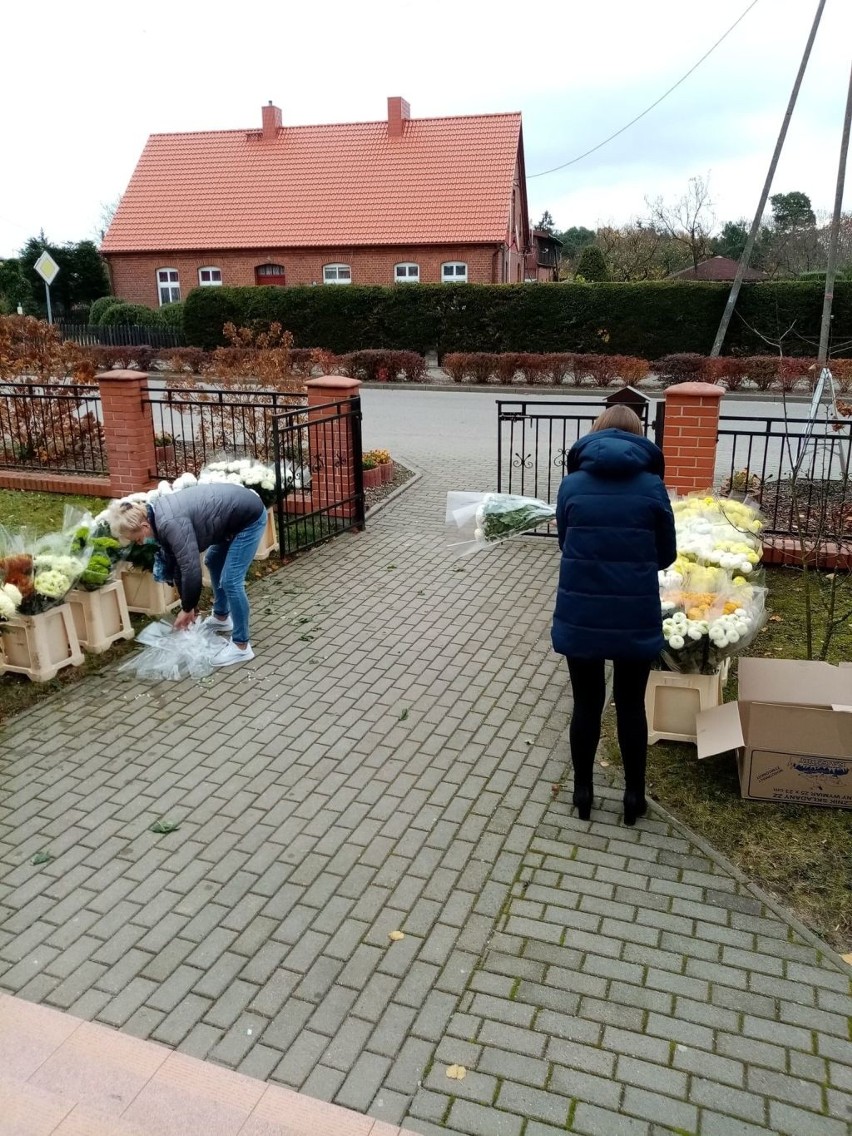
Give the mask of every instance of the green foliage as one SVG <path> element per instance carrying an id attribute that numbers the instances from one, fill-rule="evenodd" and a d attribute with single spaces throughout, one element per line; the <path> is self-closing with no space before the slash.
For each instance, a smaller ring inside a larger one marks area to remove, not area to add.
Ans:
<path id="1" fill-rule="evenodd" d="M 812 207 L 810 198 L 803 192 L 794 191 L 787 193 L 778 193 L 770 196 L 774 224 L 777 229 L 784 231 L 814 225 L 816 220 Z"/>
<path id="2" fill-rule="evenodd" d="M 163 323 L 170 327 L 182 329 L 183 325 L 183 316 L 184 306 L 183 301 L 177 301 L 163 306 L 160 311 Z"/>
<path id="3" fill-rule="evenodd" d="M 630 283 L 559 283 L 530 285 L 421 285 L 402 288 L 391 287 L 201 288 L 191 292 L 185 303 L 185 332 L 189 343 L 208 349 L 224 343 L 223 323 L 262 327 L 275 320 L 292 332 L 298 346 L 323 348 L 338 354 L 369 348 L 399 350 L 451 352 L 511 352 L 620 354 L 650 359 L 683 352 L 709 352 L 730 289 L 723 283 L 692 281 L 645 281 Z M 818 282 L 782 281 L 751 284 L 742 289 L 725 348 L 731 354 L 763 354 L 767 348 L 761 335 L 773 340 L 795 329 L 783 342 L 786 354 L 810 355 L 818 335 L 824 294 Z M 852 282 L 837 282 L 834 303 L 834 338 L 837 343 L 852 340 Z"/>
<path id="4" fill-rule="evenodd" d="M 122 302 L 109 307 L 102 313 L 100 321 L 101 325 L 111 326 L 122 325 L 134 325 L 151 327 L 162 326 L 164 322 L 160 311 L 141 305 Z"/>
<path id="5" fill-rule="evenodd" d="M 103 316 L 109 308 L 124 302 L 114 295 L 107 295 L 98 298 L 92 303 L 89 313 L 89 319 L 92 324 L 96 325 L 101 323 Z"/>
<path id="6" fill-rule="evenodd" d="M 609 274 L 605 258 L 601 249 L 595 245 L 588 245 L 583 249 L 578 261 L 576 271 L 577 276 L 588 282 L 602 282 L 609 280 Z"/>
<path id="7" fill-rule="evenodd" d="M 55 313 L 69 316 L 74 305 L 89 304 L 109 292 L 109 282 L 105 265 L 94 243 L 88 240 L 57 245 L 51 244 L 42 233 L 37 237 L 30 238 L 20 255 L 21 272 L 32 289 L 34 305 L 38 310 L 35 314 L 41 314 L 45 310 L 44 285 L 33 266 L 43 251 L 48 251 L 59 266 L 60 271 L 51 287 L 51 303 Z"/>
<path id="8" fill-rule="evenodd" d="M 574 226 L 560 233 L 556 233 L 563 243 L 562 256 L 566 259 L 572 260 L 587 246 L 595 242 L 596 232 L 583 226 Z"/>
<path id="9" fill-rule="evenodd" d="M 20 260 L 16 258 L 11 258 L 0 262 L 0 314 L 15 314 L 20 304 L 26 314 L 32 314 L 34 307 L 34 301 L 32 288 L 22 268 Z"/>

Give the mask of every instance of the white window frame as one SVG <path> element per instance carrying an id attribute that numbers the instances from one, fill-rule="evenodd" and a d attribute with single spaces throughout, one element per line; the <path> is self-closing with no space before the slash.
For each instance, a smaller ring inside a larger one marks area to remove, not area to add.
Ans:
<path id="1" fill-rule="evenodd" d="M 441 279 L 442 283 L 468 283 L 468 266 L 466 262 L 454 262 L 444 262 L 441 266 Z M 447 274 L 447 269 L 453 269 L 452 273 Z M 457 272 L 459 268 L 463 269 L 462 273 Z"/>
<path id="2" fill-rule="evenodd" d="M 419 264 L 414 262 L 399 262 L 394 267 L 394 283 L 420 283 L 420 271 Z M 405 270 L 401 274 L 400 270 Z"/>
<path id="3" fill-rule="evenodd" d="M 323 266 L 323 283 L 327 285 L 348 285 L 352 283 L 352 270 L 350 265 L 345 263 L 331 263 Z M 346 274 L 341 277 L 341 270 Z"/>
<path id="4" fill-rule="evenodd" d="M 163 267 L 156 270 L 156 275 L 159 305 L 161 307 L 181 300 L 181 294 L 179 274 L 179 270 L 169 267 Z M 167 294 L 165 299 L 163 293 Z"/>
<path id="5" fill-rule="evenodd" d="M 198 274 L 199 286 L 205 287 L 222 286 L 222 272 L 220 268 L 215 266 L 205 266 L 198 269 Z M 210 274 L 210 278 L 205 280 L 204 274 Z"/>

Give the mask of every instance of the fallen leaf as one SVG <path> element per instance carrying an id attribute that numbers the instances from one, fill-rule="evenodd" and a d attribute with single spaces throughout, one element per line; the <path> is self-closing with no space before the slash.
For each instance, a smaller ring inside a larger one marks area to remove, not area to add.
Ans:
<path id="1" fill-rule="evenodd" d="M 852 967 L 852 952 L 840 956 L 845 962 Z"/>
<path id="2" fill-rule="evenodd" d="M 769 622 L 783 622 L 782 616 L 775 614 L 769 617 Z"/>
<path id="3" fill-rule="evenodd" d="M 599 764 L 600 764 L 600 766 L 604 768 L 608 768 L 609 767 L 611 763 L 607 761 L 601 760 Z"/>
<path id="4" fill-rule="evenodd" d="M 399 716 L 399 721 L 404 721 L 408 718 L 409 712 L 407 708 L 403 708 Z"/>
<path id="5" fill-rule="evenodd" d="M 54 859 L 54 857 L 50 852 L 43 851 L 34 855 L 31 860 L 30 863 L 35 866 L 39 866 L 48 863 Z"/>
<path id="6" fill-rule="evenodd" d="M 388 938 L 392 941 L 396 942 L 404 939 L 405 937 L 404 933 L 398 930 L 395 930 L 389 933 Z"/>
<path id="7" fill-rule="evenodd" d="M 460 1080 L 464 1079 L 466 1075 L 466 1069 L 464 1066 L 455 1064 L 448 1067 L 446 1071 L 446 1076 L 451 1079 Z"/>
<path id="8" fill-rule="evenodd" d="M 176 831 L 179 827 L 179 823 L 162 819 L 155 822 L 150 826 L 149 831 L 158 834 L 167 834 Z"/>

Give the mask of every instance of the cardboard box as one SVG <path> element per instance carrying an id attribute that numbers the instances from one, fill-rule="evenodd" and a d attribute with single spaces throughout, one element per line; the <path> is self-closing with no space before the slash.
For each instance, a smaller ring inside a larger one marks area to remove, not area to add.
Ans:
<path id="1" fill-rule="evenodd" d="M 750 799 L 852 809 L 852 665 L 835 666 L 824 662 L 741 658 L 738 673 L 738 701 L 701 712 L 696 719 L 698 758 L 703 758 L 736 749 L 742 797 Z"/>

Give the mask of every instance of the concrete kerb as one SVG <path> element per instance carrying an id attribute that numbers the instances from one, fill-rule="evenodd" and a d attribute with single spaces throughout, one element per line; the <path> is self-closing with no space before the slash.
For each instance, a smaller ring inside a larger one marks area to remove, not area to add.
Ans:
<path id="1" fill-rule="evenodd" d="M 417 469 L 409 459 L 401 458 L 399 464 L 414 474 L 389 494 L 381 499 L 366 511 L 365 519 L 369 520 L 398 498 L 404 493 L 412 488 L 422 480 L 423 472 Z"/>

